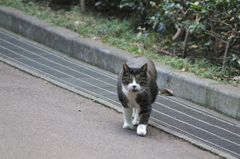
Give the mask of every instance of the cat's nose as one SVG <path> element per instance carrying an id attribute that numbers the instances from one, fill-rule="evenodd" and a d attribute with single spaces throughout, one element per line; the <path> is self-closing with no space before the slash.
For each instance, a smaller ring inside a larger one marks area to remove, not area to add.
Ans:
<path id="1" fill-rule="evenodd" d="M 136 87 L 136 85 L 131 86 L 135 89 Z"/>

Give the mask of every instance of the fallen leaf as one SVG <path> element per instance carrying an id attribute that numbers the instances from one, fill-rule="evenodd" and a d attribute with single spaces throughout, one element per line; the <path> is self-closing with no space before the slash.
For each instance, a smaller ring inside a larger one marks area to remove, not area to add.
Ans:
<path id="1" fill-rule="evenodd" d="M 188 71 L 189 68 L 188 65 L 185 65 L 182 70 L 184 73 L 184 71 Z"/>
<path id="2" fill-rule="evenodd" d="M 201 71 L 207 71 L 209 69 L 207 68 L 202 68 Z"/>
<path id="3" fill-rule="evenodd" d="M 100 40 L 102 38 L 98 37 L 92 37 L 92 39 L 96 40 Z"/>
<path id="4" fill-rule="evenodd" d="M 75 23 L 77 26 L 80 22 L 79 21 L 75 21 Z"/>
<path id="5" fill-rule="evenodd" d="M 198 48 L 198 45 L 191 45 L 190 48 Z"/>
<path id="6" fill-rule="evenodd" d="M 196 45 L 191 45 L 190 48 L 194 48 L 195 49 L 199 47 Z"/>
<path id="7" fill-rule="evenodd" d="M 174 96 L 174 94 L 172 90 L 168 89 L 164 89 L 164 90 L 158 93 L 162 94 L 166 94 L 165 93 L 169 95 Z"/>
<path id="8" fill-rule="evenodd" d="M 240 76 L 235 76 L 235 77 L 230 80 L 236 81 L 240 81 Z"/>

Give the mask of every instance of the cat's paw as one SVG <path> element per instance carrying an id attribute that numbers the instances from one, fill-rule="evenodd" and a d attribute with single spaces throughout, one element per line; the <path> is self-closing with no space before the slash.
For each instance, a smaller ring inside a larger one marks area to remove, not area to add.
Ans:
<path id="1" fill-rule="evenodd" d="M 133 125 L 131 124 L 124 124 L 123 127 L 125 129 L 133 129 Z"/>
<path id="2" fill-rule="evenodd" d="M 147 125 L 141 124 L 137 127 L 137 134 L 141 136 L 145 136 L 147 132 L 146 133 L 146 129 Z"/>

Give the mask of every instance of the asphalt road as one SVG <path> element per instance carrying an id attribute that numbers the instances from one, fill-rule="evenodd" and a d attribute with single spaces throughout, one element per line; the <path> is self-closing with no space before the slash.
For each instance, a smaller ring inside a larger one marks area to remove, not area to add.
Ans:
<path id="1" fill-rule="evenodd" d="M 32 76 L 8 65 L 0 62 L 0 158 L 9 159 L 59 158 L 100 159 L 116 159 L 120 158 L 143 159 L 162 158 L 167 159 L 171 158 L 198 159 L 214 159 L 219 157 L 196 147 L 187 142 L 181 140 L 152 127 L 148 127 L 148 133 L 146 137 L 137 136 L 135 130 L 127 130 L 122 128 L 123 122 L 123 116 L 115 111 L 96 103 L 89 99 L 84 98 L 67 90 L 60 88 L 41 79 Z"/>

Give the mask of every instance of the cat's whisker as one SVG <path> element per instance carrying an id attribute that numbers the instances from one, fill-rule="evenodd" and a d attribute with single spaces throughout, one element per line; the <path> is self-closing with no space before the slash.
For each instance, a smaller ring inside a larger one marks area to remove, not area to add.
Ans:
<path id="1" fill-rule="evenodd" d="M 149 94 L 149 92 L 145 89 L 147 88 L 141 89 L 141 92 L 140 93 L 146 92 L 145 93 Z"/>

